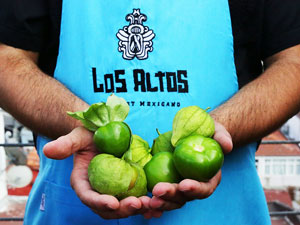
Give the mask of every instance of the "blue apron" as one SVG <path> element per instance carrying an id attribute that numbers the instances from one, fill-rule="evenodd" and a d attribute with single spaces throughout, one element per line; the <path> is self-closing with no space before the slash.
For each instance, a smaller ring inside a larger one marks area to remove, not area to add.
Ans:
<path id="1" fill-rule="evenodd" d="M 75 94 L 90 104 L 103 101 L 113 92 L 117 95 L 126 99 L 130 107 L 130 112 L 126 121 L 132 129 L 133 133 L 139 135 L 150 143 L 157 135 L 155 129 L 165 132 L 171 130 L 173 117 L 180 108 L 192 105 L 215 108 L 231 97 L 238 89 L 233 53 L 233 40 L 228 0 L 180 0 L 174 1 L 158 0 L 118 0 L 114 1 L 104 0 L 63 0 L 59 55 L 55 73 L 55 77 Z M 264 193 L 257 175 L 255 165 L 255 144 L 238 149 L 227 155 L 222 170 L 222 181 L 212 196 L 204 200 L 196 200 L 189 202 L 180 209 L 165 212 L 161 218 L 146 220 L 140 215 L 118 220 L 104 220 L 82 204 L 70 186 L 70 176 L 73 164 L 72 157 L 59 161 L 46 158 L 42 152 L 42 148 L 49 140 L 40 136 L 38 140 L 38 149 L 40 156 L 40 172 L 28 200 L 24 225 L 47 224 L 53 225 L 80 224 L 122 224 L 127 225 L 158 224 L 231 224 L 250 224 L 263 225 L 270 224 Z"/>

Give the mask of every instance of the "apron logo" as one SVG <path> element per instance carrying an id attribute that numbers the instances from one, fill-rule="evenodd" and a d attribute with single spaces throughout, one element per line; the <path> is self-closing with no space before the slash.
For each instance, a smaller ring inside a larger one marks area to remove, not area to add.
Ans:
<path id="1" fill-rule="evenodd" d="M 119 40 L 119 46 L 118 51 L 123 53 L 123 58 L 127 60 L 131 60 L 135 58 L 135 57 L 140 60 L 148 59 L 148 52 L 152 52 L 153 49 L 152 44 L 153 46 L 152 40 L 155 36 L 152 29 L 151 31 L 148 27 L 142 24 L 148 19 L 146 15 L 140 13 L 140 9 L 133 9 L 133 13 L 127 15 L 125 19 L 131 23 L 128 26 L 124 26 L 122 30 L 121 28 L 116 35 Z"/>

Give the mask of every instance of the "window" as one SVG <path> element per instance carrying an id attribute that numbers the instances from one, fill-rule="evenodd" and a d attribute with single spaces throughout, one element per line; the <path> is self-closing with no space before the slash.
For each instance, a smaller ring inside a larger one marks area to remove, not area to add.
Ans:
<path id="1" fill-rule="evenodd" d="M 295 163 L 295 160 L 293 159 L 288 159 L 287 166 L 287 175 L 294 175 L 295 171 L 294 173 L 295 164 L 294 166 Z"/>
<path id="2" fill-rule="evenodd" d="M 290 175 L 294 174 L 294 165 L 290 164 L 289 166 L 288 164 L 288 169 L 287 174 Z"/>
<path id="3" fill-rule="evenodd" d="M 296 174 L 299 175 L 300 175 L 300 159 L 297 159 L 296 168 Z"/>
<path id="4" fill-rule="evenodd" d="M 300 157 L 268 157 L 264 159 L 259 160 L 262 161 L 262 172 L 267 176 L 273 176 L 271 175 L 278 176 L 300 176 Z"/>
<path id="5" fill-rule="evenodd" d="M 270 165 L 265 165 L 265 173 L 266 175 L 270 175 Z"/>
<path id="6" fill-rule="evenodd" d="M 270 168 L 271 160 L 269 159 L 265 159 L 265 173 L 266 175 L 270 175 Z"/>
<path id="7" fill-rule="evenodd" d="M 286 173 L 286 160 L 284 159 L 273 159 L 273 168 L 272 166 L 273 170 L 272 171 L 274 175 L 285 175 Z"/>

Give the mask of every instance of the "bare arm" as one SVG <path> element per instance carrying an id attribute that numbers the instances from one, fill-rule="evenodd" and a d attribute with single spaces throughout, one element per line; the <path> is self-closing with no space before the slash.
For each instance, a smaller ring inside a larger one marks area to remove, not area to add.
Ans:
<path id="1" fill-rule="evenodd" d="M 10 113 L 23 124 L 37 132 L 52 138 L 61 137 L 56 140 L 57 145 L 49 145 L 46 148 L 46 155 L 57 159 L 61 159 L 74 154 L 74 168 L 72 174 L 71 181 L 72 185 L 80 199 L 96 213 L 105 218 L 123 218 L 138 213 L 142 213 L 149 210 L 145 206 L 149 205 L 150 198 L 145 196 L 138 199 L 133 197 L 126 198 L 119 202 L 114 196 L 102 195 L 93 191 L 89 184 L 87 174 L 87 167 L 92 157 L 98 153 L 92 141 L 92 133 L 80 127 L 80 123 L 66 115 L 66 111 L 75 111 L 87 109 L 88 105 L 73 94 L 59 82 L 52 78 L 41 72 L 36 65 L 38 54 L 9 47 L 4 45 L 0 45 L 0 106 Z M 160 211 L 157 216 L 161 216 Z M 68 133 L 67 136 L 61 136 Z"/>
<path id="2" fill-rule="evenodd" d="M 233 97 L 211 113 L 215 120 L 224 125 L 231 135 L 235 146 L 239 146 L 259 139 L 278 127 L 290 117 L 297 113 L 300 109 L 300 45 L 283 51 L 269 58 L 265 61 L 266 71 L 258 78 L 244 87 Z M 154 197 L 150 200 L 150 206 L 157 210 L 168 210 L 180 207 L 186 201 L 197 198 L 201 198 L 209 196 L 217 186 L 216 181 L 206 188 L 200 183 L 196 184 L 194 181 L 184 180 L 178 186 L 170 184 L 166 184 L 160 183 L 155 186 L 153 192 Z M 227 146 L 227 154 L 231 149 L 231 144 L 225 132 L 220 131 L 214 138 L 221 142 L 223 148 Z M 210 182 L 214 179 L 219 182 L 221 178 L 216 175 Z"/>
<path id="3" fill-rule="evenodd" d="M 59 82 L 40 71 L 36 64 L 38 57 L 37 53 L 22 50 L 0 44 L 0 107 L 12 114 L 20 122 L 34 131 L 51 138 L 56 138 L 69 132 L 80 124 L 66 115 L 66 111 L 74 111 L 86 109 L 88 105 L 73 94 Z"/>
<path id="4" fill-rule="evenodd" d="M 214 119 L 224 125 L 231 135 L 235 146 L 239 146 L 259 139 L 278 128 L 289 118 L 299 112 L 300 108 L 300 45 L 293 47 L 285 50 L 266 59 L 265 63 L 266 69 L 264 73 L 258 78 L 244 87 L 231 99 L 212 112 Z"/>

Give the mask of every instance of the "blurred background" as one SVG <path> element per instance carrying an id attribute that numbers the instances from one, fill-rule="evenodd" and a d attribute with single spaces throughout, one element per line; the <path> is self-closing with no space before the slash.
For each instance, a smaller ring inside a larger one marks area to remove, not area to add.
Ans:
<path id="1" fill-rule="evenodd" d="M 264 189 L 272 221 L 272 225 L 300 225 L 300 112 L 298 114 L 285 123 L 280 129 L 272 133 L 263 139 L 259 148 L 256 154 L 255 161 L 257 170 Z M 22 224 L 26 202 L 31 189 L 39 170 L 39 157 L 34 146 L 34 139 L 31 131 L 18 122 L 10 115 L 0 108 L 0 225 L 13 225 Z"/>
<path id="2" fill-rule="evenodd" d="M 39 158 L 36 150 L 34 146 L 34 139 L 31 131 L 18 122 L 10 115 L 0 108 L 0 225 L 5 225 L 10 224 L 14 225 L 19 224 L 23 224 L 22 220 L 24 215 L 25 205 L 30 191 L 39 170 Z"/>

